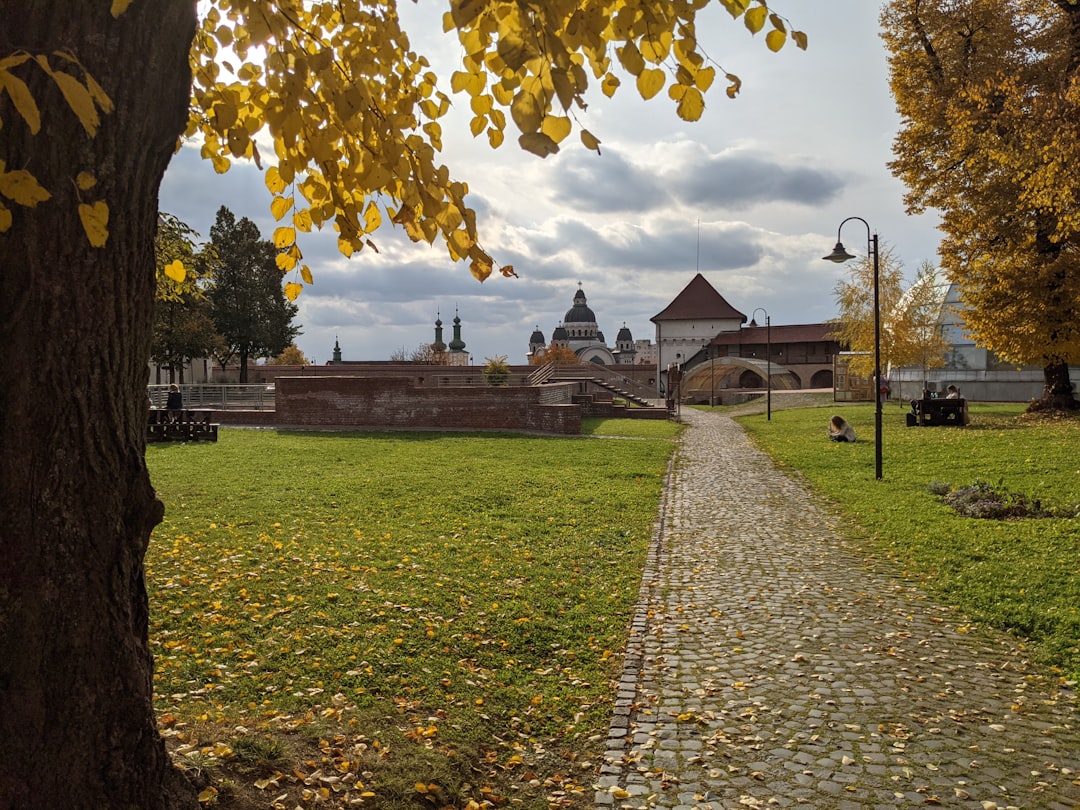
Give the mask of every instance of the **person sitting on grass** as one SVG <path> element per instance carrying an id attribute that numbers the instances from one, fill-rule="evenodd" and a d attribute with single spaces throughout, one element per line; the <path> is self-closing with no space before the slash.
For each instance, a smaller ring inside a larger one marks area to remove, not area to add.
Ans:
<path id="1" fill-rule="evenodd" d="M 848 423 L 839 415 L 833 415 L 830 420 L 828 430 L 829 437 L 831 441 L 840 442 L 856 442 L 856 435 L 852 426 Z"/>

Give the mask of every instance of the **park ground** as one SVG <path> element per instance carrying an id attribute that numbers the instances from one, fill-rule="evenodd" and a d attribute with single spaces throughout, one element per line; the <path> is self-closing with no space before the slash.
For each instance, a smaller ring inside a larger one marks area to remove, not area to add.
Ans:
<path id="1" fill-rule="evenodd" d="M 588 424 L 589 437 L 562 438 L 467 434 L 321 434 L 226 430 L 217 445 L 181 445 L 148 450 L 153 481 L 168 510 L 147 554 L 159 722 L 175 760 L 197 784 L 206 807 L 535 808 L 590 807 L 626 636 L 679 425 L 611 419 Z M 1067 509 L 1079 503 L 1076 465 L 1058 445 L 1075 446 L 1076 420 L 1026 419 L 1018 406 L 975 406 L 972 428 L 903 429 L 903 409 L 886 405 L 886 480 L 874 482 L 872 442 L 835 446 L 823 440 L 829 408 L 845 414 L 863 437 L 872 436 L 872 405 L 833 403 L 826 394 L 775 395 L 770 421 L 760 400 L 730 410 L 783 470 L 797 471 L 833 510 L 865 553 L 902 565 L 930 591 L 983 623 L 1016 632 L 1040 666 L 1068 681 L 1080 670 L 1076 518 L 979 521 L 953 513 L 929 485 L 962 488 L 981 478 Z"/>

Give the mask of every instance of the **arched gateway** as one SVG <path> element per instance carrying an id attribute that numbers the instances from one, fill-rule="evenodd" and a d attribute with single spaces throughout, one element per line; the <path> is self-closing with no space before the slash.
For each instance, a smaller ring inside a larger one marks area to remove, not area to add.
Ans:
<path id="1" fill-rule="evenodd" d="M 766 388 L 766 378 L 771 376 L 771 389 L 776 390 L 794 390 L 800 387 L 798 378 L 791 371 L 776 363 L 769 364 L 761 359 L 725 356 L 703 361 L 684 371 L 681 387 L 681 397 L 684 402 L 710 402 L 720 395 L 724 389 L 755 387 Z M 741 383 L 756 380 L 756 385 L 746 386 Z"/>

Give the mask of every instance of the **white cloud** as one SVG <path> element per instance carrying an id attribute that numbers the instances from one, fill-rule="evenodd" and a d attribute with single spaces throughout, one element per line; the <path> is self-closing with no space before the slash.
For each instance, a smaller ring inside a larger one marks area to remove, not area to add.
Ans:
<path id="1" fill-rule="evenodd" d="M 511 139 L 497 152 L 469 136 L 467 105 L 460 98 L 444 128 L 444 160 L 454 176 L 469 183 L 483 243 L 501 264 L 513 264 L 521 278 L 494 277 L 478 285 L 464 264 L 452 264 L 444 247 L 411 244 L 400 232 L 384 228 L 375 236 L 380 252 L 366 250 L 349 260 L 338 254 L 333 232 L 305 235 L 300 244 L 316 280 L 299 298 L 300 348 L 320 362 L 327 360 L 337 337 L 347 359 L 387 359 L 392 351 L 432 341 L 437 312 L 448 336 L 455 311 L 460 314 L 467 348 L 477 360 L 506 353 L 512 362 L 523 362 L 531 330 L 538 325 L 547 337 L 570 306 L 579 281 L 610 342 L 625 321 L 637 339 L 654 337 L 650 317 L 663 309 L 699 270 L 737 310 L 767 309 L 774 324 L 817 322 L 834 316 L 832 289 L 845 269 L 819 259 L 833 247 L 839 222 L 853 214 L 865 218 L 913 272 L 921 260 L 934 258 L 938 237 L 933 216 L 909 217 L 904 214 L 901 186 L 886 168 L 898 122 L 886 82 L 884 51 L 877 35 L 878 4 L 860 0 L 777 1 L 774 5 L 810 37 L 807 53 L 790 46 L 775 55 L 718 9 L 698 27 L 714 59 L 744 79 L 738 100 L 727 100 L 718 80 L 702 121 L 691 125 L 677 119 L 665 94 L 645 104 L 627 86 L 611 101 L 596 94 L 580 120 L 603 141 L 599 157 L 575 143 L 544 161 L 519 151 Z M 170 168 L 161 192 L 161 208 L 188 222 L 206 238 L 220 204 L 255 221 L 268 237 L 274 226 L 262 177 L 253 166 L 238 164 L 220 177 L 191 150 L 183 150 Z M 447 88 L 459 46 L 441 33 L 430 9 L 401 4 L 415 49 L 428 54 Z M 854 221 L 845 226 L 842 239 L 854 253 L 865 251 L 866 228 Z"/>

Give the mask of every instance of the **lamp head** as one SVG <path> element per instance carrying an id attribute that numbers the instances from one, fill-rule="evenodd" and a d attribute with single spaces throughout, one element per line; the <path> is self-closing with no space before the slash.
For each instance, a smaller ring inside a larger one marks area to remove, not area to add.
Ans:
<path id="1" fill-rule="evenodd" d="M 747 325 L 751 328 L 755 328 L 759 325 L 756 323 L 756 319 L 752 318 L 749 324 Z"/>
<path id="2" fill-rule="evenodd" d="M 852 254 L 848 253 L 844 247 L 842 242 L 838 241 L 832 253 L 822 258 L 836 263 L 840 263 L 855 258 Z"/>

